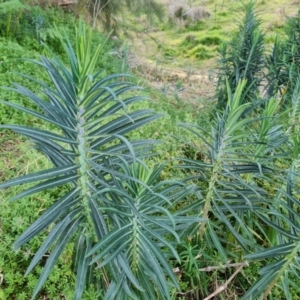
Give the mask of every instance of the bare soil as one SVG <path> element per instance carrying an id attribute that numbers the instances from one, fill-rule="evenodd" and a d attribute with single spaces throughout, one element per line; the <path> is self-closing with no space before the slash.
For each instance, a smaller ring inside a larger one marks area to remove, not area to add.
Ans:
<path id="1" fill-rule="evenodd" d="M 216 63 L 214 59 L 203 62 L 196 62 L 192 60 L 182 58 L 171 58 L 167 60 L 162 55 L 157 46 L 158 45 L 157 40 L 155 41 L 148 37 L 148 35 L 140 36 L 133 39 L 130 45 L 130 51 L 127 56 L 127 61 L 130 68 L 140 79 L 140 84 L 149 86 L 163 92 L 170 94 L 177 94 L 177 96 L 190 102 L 198 106 L 202 106 L 202 103 L 208 99 L 212 99 L 215 93 L 216 77 L 212 71 Z"/>
<path id="2" fill-rule="evenodd" d="M 213 98 L 217 79 L 215 71 L 217 57 L 203 61 L 181 57 L 172 57 L 166 58 L 159 49 L 159 45 L 167 45 L 174 49 L 178 46 L 178 41 L 184 39 L 186 35 L 174 34 L 174 30 L 160 30 L 146 22 L 145 19 L 141 19 L 139 25 L 145 26 L 144 30 L 133 33 L 129 42 L 130 52 L 128 55 L 128 62 L 130 67 L 141 79 L 141 84 L 148 85 L 162 91 L 167 91 L 171 93 L 177 93 L 180 98 L 185 99 L 193 103 L 199 104 Z M 262 28 L 268 35 L 277 34 L 278 29 L 281 29 L 287 17 L 294 16 L 299 8 L 299 1 L 291 0 L 292 1 L 282 0 L 265 1 L 257 1 L 259 14 L 263 21 Z M 205 6 L 211 13 L 211 18 L 215 18 L 218 13 L 229 13 L 228 22 L 222 21 L 222 30 L 229 34 L 235 26 L 236 22 L 233 20 L 239 18 L 236 14 L 236 7 L 239 1 L 233 1 L 217 0 L 213 2 L 193 0 L 194 1 L 188 1 L 195 5 Z M 169 0 L 160 0 L 164 5 L 168 6 L 170 2 Z M 183 1 L 177 0 L 175 2 L 181 2 Z"/>

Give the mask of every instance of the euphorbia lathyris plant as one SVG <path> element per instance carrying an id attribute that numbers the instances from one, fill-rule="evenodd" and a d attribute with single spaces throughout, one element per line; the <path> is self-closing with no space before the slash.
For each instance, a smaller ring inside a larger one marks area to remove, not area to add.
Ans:
<path id="1" fill-rule="evenodd" d="M 1 184 L 0 189 L 22 184 L 36 183 L 11 199 L 16 200 L 52 188 L 66 185 L 70 188 L 67 193 L 53 203 L 14 243 L 14 249 L 19 248 L 46 229 L 50 230 L 26 271 L 26 275 L 36 266 L 46 253 L 50 253 L 33 294 L 34 299 L 68 243 L 75 241 L 73 264 L 76 275 L 75 299 L 81 299 L 86 284 L 97 282 L 97 287 L 104 291 L 106 299 L 169 299 L 169 285 L 178 286 L 171 267 L 165 258 L 166 254 L 179 259 L 173 243 L 166 239 L 166 235 L 174 241 L 179 241 L 179 233 L 192 223 L 202 221 L 197 217 L 185 217 L 182 212 L 170 213 L 170 208 L 194 189 L 176 181 L 160 182 L 159 177 L 163 166 L 156 166 L 150 169 L 141 160 L 154 154 L 152 148 L 156 142 L 152 140 L 138 140 L 130 141 L 127 137 L 132 131 L 160 117 L 150 109 L 130 110 L 128 106 L 145 99 L 132 93 L 137 87 L 129 81 L 124 80 L 128 75 L 118 74 L 102 77 L 102 71 L 95 71 L 95 66 L 101 52 L 101 45 L 92 51 L 92 32 L 79 27 L 75 50 L 66 36 L 62 42 L 69 60 L 69 68 L 56 57 L 51 58 L 41 57 L 41 61 L 33 61 L 36 65 L 45 69 L 51 81 L 51 86 L 34 78 L 25 76 L 42 88 L 43 97 L 36 94 L 24 87 L 17 84 L 11 90 L 25 96 L 37 106 L 38 110 L 32 110 L 7 101 L 1 102 L 49 123 L 54 130 L 48 130 L 16 125 L 1 125 L 1 129 L 10 129 L 31 139 L 36 150 L 45 155 L 53 164 L 53 168 L 22 176 Z M 92 276 L 96 268 L 100 268 L 100 276 Z"/>

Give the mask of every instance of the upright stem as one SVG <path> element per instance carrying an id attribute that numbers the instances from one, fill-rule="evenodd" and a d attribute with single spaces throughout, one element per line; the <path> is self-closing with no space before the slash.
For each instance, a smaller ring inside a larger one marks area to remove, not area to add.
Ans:
<path id="1" fill-rule="evenodd" d="M 283 274 L 287 269 L 288 267 L 297 256 L 297 254 L 300 249 L 300 242 L 295 242 L 295 247 L 291 253 L 285 257 L 286 262 L 285 263 L 278 272 L 276 277 L 273 280 L 268 286 L 263 295 L 263 299 L 266 300 L 267 300 L 268 296 L 277 282 Z"/>
<path id="2" fill-rule="evenodd" d="M 91 193 L 88 186 L 87 165 L 86 161 L 87 157 L 86 148 L 87 148 L 85 136 L 85 130 L 84 126 L 85 124 L 85 120 L 83 116 L 84 112 L 85 111 L 83 107 L 79 107 L 79 110 L 77 114 L 78 126 L 77 124 L 78 136 L 78 149 L 79 155 L 78 162 L 80 166 L 79 171 L 80 176 L 79 181 L 79 185 L 81 188 L 81 193 L 82 205 L 84 209 L 84 213 L 86 217 L 88 225 L 88 232 L 91 232 L 91 228 L 93 228 L 93 223 L 91 218 L 91 214 L 89 204 L 89 197 L 91 197 Z"/>
<path id="3" fill-rule="evenodd" d="M 208 216 L 208 215 L 211 210 L 211 203 L 214 196 L 214 191 L 217 180 L 222 170 L 222 158 L 224 154 L 225 143 L 224 142 L 225 138 L 225 134 L 223 134 L 223 138 L 221 139 L 220 140 L 220 144 L 219 151 L 216 157 L 213 168 L 211 177 L 209 183 L 209 185 L 205 200 L 205 205 L 204 205 L 202 217 L 207 220 Z M 199 230 L 199 234 L 201 239 L 203 238 L 204 230 L 205 232 L 206 222 L 201 222 L 201 224 Z"/>

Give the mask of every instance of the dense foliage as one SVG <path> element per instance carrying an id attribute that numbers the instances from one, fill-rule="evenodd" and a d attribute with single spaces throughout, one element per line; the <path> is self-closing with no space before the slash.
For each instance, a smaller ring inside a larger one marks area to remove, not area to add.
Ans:
<path id="1" fill-rule="evenodd" d="M 254 9 L 254 2 L 250 2 L 244 6 L 245 16 L 239 23 L 237 31 L 233 35 L 230 41 L 222 44 L 219 51 L 220 55 L 220 67 L 218 87 L 218 108 L 225 108 L 227 100 L 226 87 L 226 79 L 233 93 L 241 79 L 246 79 L 246 86 L 244 92 L 243 101 L 250 101 L 254 100 L 256 96 L 263 77 L 261 76 L 264 65 L 264 36 L 260 28 L 261 22 L 257 14 Z"/>
<path id="2" fill-rule="evenodd" d="M 168 103 L 163 96 L 158 103 L 146 101 L 145 94 L 135 83 L 135 79 L 122 71 L 123 64 L 109 53 L 112 46 L 106 38 L 85 28 L 69 15 L 51 10 L 45 13 L 37 8 L 30 10 L 23 3 L 10 7 L 4 1 L 2 9 L 7 9 L 0 27 L 2 37 L 0 46 L 4 53 L 0 74 L 3 85 L 0 115 L 1 130 L 0 195 L 1 199 L 0 252 L 5 254 L 0 258 L 0 299 L 28 299 L 32 293 L 34 298 L 73 299 L 199 299 L 217 297 L 221 299 L 296 299 L 299 294 L 299 250 L 300 246 L 299 157 L 300 152 L 299 125 L 300 99 L 299 60 L 299 29 L 300 15 L 287 19 L 284 38 L 277 37 L 271 51 L 266 50 L 264 34 L 253 1 L 244 6 L 245 14 L 236 31 L 220 48 L 219 77 L 216 99 L 219 107 L 199 112 L 176 95 Z M 30 61 L 15 60 L 21 56 L 31 57 Z M 57 23 L 56 29 L 51 26 L 52 21 Z M 30 138 L 30 143 L 18 135 Z M 19 74 L 11 73 L 13 67 Z"/>

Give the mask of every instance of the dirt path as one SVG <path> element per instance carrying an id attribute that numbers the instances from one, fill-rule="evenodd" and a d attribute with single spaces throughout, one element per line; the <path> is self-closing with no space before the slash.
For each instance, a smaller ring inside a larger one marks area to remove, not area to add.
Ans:
<path id="1" fill-rule="evenodd" d="M 142 47 L 135 46 L 130 48 L 130 51 L 127 55 L 127 61 L 131 70 L 141 78 L 140 84 L 144 85 L 145 84 L 149 85 L 154 88 L 170 95 L 177 93 L 177 96 L 194 104 L 199 105 L 203 105 L 202 103 L 213 97 L 215 92 L 216 79 L 208 67 L 199 69 L 193 66 L 193 62 L 187 63 L 187 67 L 177 66 L 171 64 L 162 63 L 159 58 L 159 52 L 151 42 L 151 47 L 146 47 L 143 52 Z M 152 51 L 152 55 L 156 57 L 155 61 L 145 57 L 149 56 L 149 51 Z"/>
<path id="2" fill-rule="evenodd" d="M 128 44 L 130 51 L 127 58 L 131 69 L 141 78 L 140 84 L 149 85 L 165 93 L 171 94 L 177 93 L 178 97 L 196 104 L 200 102 L 205 103 L 215 95 L 216 75 L 210 70 L 215 70 L 215 59 L 202 61 L 185 58 L 185 53 L 181 53 L 182 57 L 171 57 L 163 56 L 159 49 L 165 46 L 171 51 L 186 39 L 186 32 L 182 32 L 174 30 L 162 29 L 158 26 L 154 28 L 145 18 L 141 17 L 137 23 L 131 26 Z M 210 34 L 223 35 L 230 33 L 235 24 L 232 20 L 238 20 L 237 11 L 242 8 L 241 4 L 237 1 L 223 0 L 217 0 L 212 2 L 204 1 L 192 0 L 190 6 L 202 6 L 211 13 L 211 17 L 206 20 L 206 28 L 210 28 Z M 258 4 L 259 16 L 262 20 L 262 29 L 267 32 L 270 46 L 277 30 L 281 28 L 286 21 L 286 17 L 295 15 L 299 7 L 299 0 L 275 0 L 273 1 L 261 1 Z M 160 3 L 165 4 L 167 13 L 169 4 L 183 3 L 183 1 L 160 0 Z M 201 32 L 203 35 L 207 34 L 204 27 Z M 222 28 L 216 29 L 212 29 L 218 26 Z"/>

